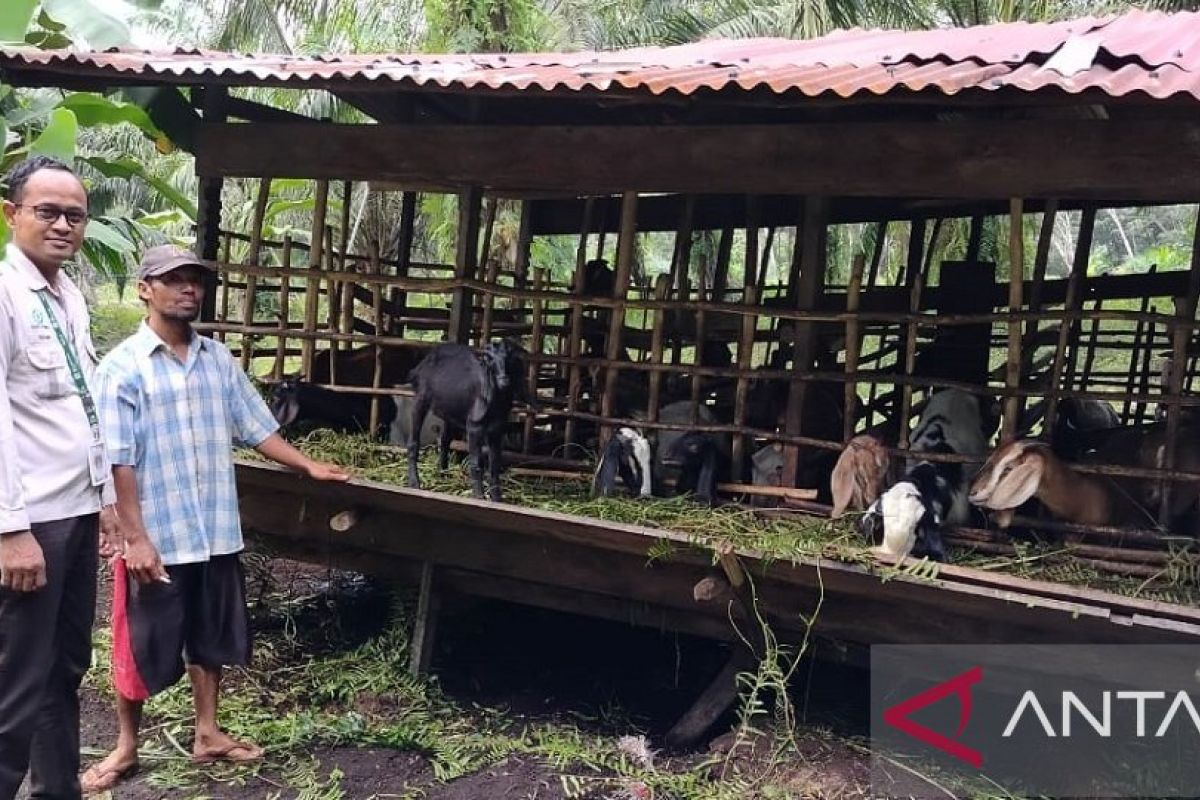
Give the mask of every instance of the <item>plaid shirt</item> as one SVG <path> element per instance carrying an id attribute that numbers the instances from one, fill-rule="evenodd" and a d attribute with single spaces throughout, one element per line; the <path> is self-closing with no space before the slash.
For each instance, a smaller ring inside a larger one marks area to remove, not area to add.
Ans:
<path id="1" fill-rule="evenodd" d="M 102 360 L 97 371 L 97 402 L 112 464 L 134 466 L 141 509 L 147 532 L 166 565 L 201 562 L 211 557 L 240 551 L 243 547 L 231 444 L 255 447 L 278 429 L 267 407 L 225 346 L 195 333 L 183 363 L 144 321 L 137 332 L 119 345 Z"/>

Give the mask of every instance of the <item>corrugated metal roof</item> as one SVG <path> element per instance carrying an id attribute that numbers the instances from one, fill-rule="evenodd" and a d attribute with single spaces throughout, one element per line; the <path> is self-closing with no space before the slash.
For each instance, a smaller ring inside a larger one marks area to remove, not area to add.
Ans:
<path id="1" fill-rule="evenodd" d="M 762 39 L 710 40 L 675 47 L 647 47 L 616 51 L 536 54 L 256 56 L 189 50 L 160 53 L 141 51 L 80 52 L 0 49 L 0 68 L 18 71 L 45 69 L 95 77 L 120 76 L 179 83 L 323 85 L 351 89 L 356 82 L 392 81 L 403 86 L 471 90 L 638 93 L 691 95 L 701 90 L 726 91 L 765 89 L 781 94 L 854 96 L 909 91 L 952 94 L 1010 87 L 1024 91 L 1055 89 L 1072 94 L 1094 89 L 1115 97 L 1140 92 L 1156 99 L 1185 94 L 1200 100 L 1200 14 L 1132 11 L 1120 16 L 1038 24 L 1018 23 L 924 31 L 844 30 L 813 40 Z"/>

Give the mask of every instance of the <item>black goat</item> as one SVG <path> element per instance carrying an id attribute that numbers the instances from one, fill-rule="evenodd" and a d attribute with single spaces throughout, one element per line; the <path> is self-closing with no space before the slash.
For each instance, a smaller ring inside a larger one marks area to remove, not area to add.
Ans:
<path id="1" fill-rule="evenodd" d="M 631 428 L 624 427 L 617 430 L 610 438 L 602 454 L 593 477 L 592 492 L 594 496 L 611 497 L 616 493 L 616 482 L 619 475 L 631 494 L 641 497 L 653 497 L 652 453 L 647 439 Z"/>
<path id="2" fill-rule="evenodd" d="M 492 500 L 501 501 L 500 481 L 502 440 L 514 398 L 520 397 L 536 408 L 536 400 L 528 396 L 523 373 L 526 353 L 519 345 L 505 340 L 488 345 L 481 354 L 464 345 L 445 343 L 433 348 L 408 376 L 416 393 L 413 406 L 411 430 L 420 431 L 430 410 L 444 421 L 439 437 L 439 470 L 448 466 L 451 429 L 465 429 L 470 457 L 470 469 L 474 495 L 483 498 L 483 456 L 487 456 Z M 408 447 L 408 486 L 420 488 L 418 470 L 419 447 Z"/>
<path id="3" fill-rule="evenodd" d="M 714 505 L 716 501 L 716 489 L 718 481 L 728 480 L 730 465 L 729 457 L 721 450 L 717 438 L 710 434 L 694 431 L 690 431 L 673 441 L 663 459 L 664 466 L 678 467 L 680 474 L 675 488 L 678 494 L 691 493 L 698 502 Z"/>
<path id="4" fill-rule="evenodd" d="M 276 385 L 271 396 L 270 409 L 275 419 L 283 428 L 295 428 L 305 423 L 314 428 L 327 428 L 344 433 L 355 433 L 368 431 L 370 423 L 371 398 L 367 396 L 333 391 L 297 379 L 285 379 Z M 373 433 L 376 439 L 386 440 L 388 431 L 396 415 L 396 406 L 386 398 L 380 398 L 378 424 Z"/>

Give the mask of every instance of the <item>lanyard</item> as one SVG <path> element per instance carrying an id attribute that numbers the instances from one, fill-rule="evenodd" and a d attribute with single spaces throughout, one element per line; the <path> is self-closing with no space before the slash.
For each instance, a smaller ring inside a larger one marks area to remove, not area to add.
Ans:
<path id="1" fill-rule="evenodd" d="M 53 311 L 45 293 L 41 291 L 34 292 L 40 299 L 48 317 L 51 326 L 64 352 L 70 374 L 81 399 L 93 436 L 93 441 L 101 442 L 100 422 L 94 401 L 87 386 L 81 367 L 74 350 L 60 326 L 56 315 Z"/>

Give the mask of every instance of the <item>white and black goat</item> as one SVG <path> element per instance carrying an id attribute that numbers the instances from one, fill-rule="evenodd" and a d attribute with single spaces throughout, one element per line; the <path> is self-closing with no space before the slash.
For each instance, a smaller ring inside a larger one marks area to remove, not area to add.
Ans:
<path id="1" fill-rule="evenodd" d="M 630 494 L 644 498 L 653 497 L 653 459 L 651 446 L 648 440 L 632 428 L 621 427 L 611 436 L 600 458 L 593 476 L 592 489 L 593 496 L 610 497 L 616 494 L 618 476 L 623 481 Z"/>
<path id="2" fill-rule="evenodd" d="M 524 377 L 525 351 L 513 342 L 503 340 L 489 345 L 480 353 L 460 344 L 444 343 L 434 347 L 409 375 L 416 394 L 413 404 L 411 431 L 421 431 L 427 414 L 431 411 L 444 421 L 439 438 L 439 468 L 444 470 L 448 464 L 451 429 L 465 429 L 470 459 L 470 470 L 474 496 L 483 497 L 483 457 L 487 457 L 490 485 L 490 499 L 501 501 L 500 477 L 502 456 L 502 440 L 514 399 L 519 397 L 536 408 L 538 402 L 527 393 Z M 417 469 L 420 447 L 408 447 L 408 486 L 421 488 Z"/>
<path id="3" fill-rule="evenodd" d="M 885 491 L 870 507 L 862 519 L 863 530 L 874 539 L 882 531 L 882 544 L 876 551 L 901 560 L 910 553 L 940 561 L 946 560 L 940 533 L 943 524 L 960 524 L 967 521 L 970 509 L 963 464 L 921 461 L 910 466 L 903 478 Z M 955 388 L 932 394 L 910 439 L 910 451 L 917 452 L 967 455 L 983 455 L 998 420 L 991 404 L 986 405 L 977 397 Z"/>

